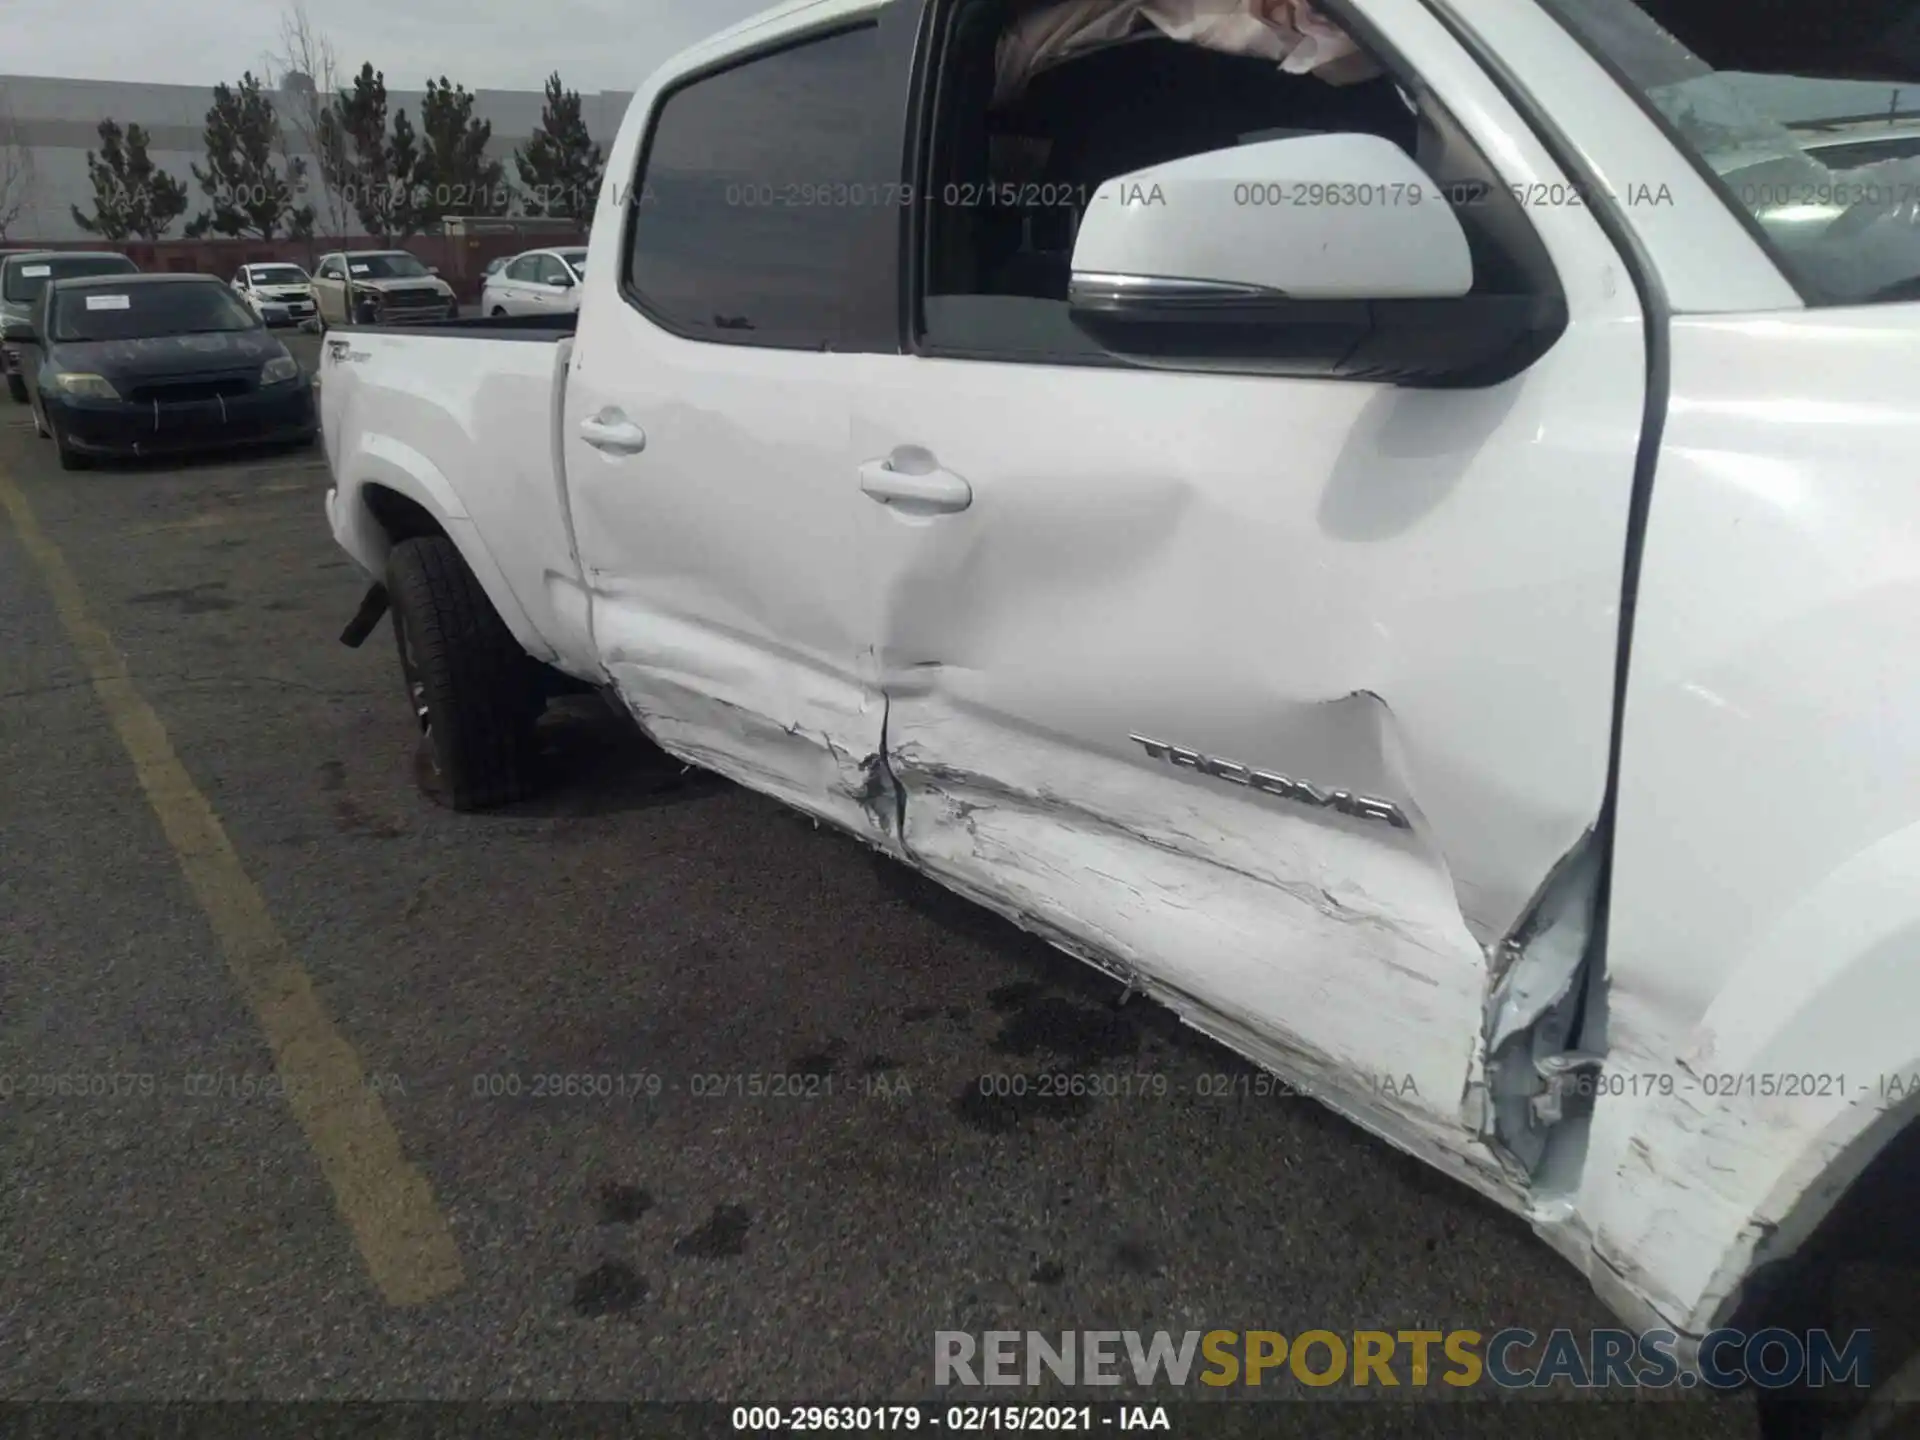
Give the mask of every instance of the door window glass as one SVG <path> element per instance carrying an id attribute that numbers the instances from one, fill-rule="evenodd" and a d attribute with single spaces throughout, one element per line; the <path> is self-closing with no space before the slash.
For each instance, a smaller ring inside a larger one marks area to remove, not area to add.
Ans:
<path id="1" fill-rule="evenodd" d="M 848 293 L 860 272 L 859 252 L 878 206 L 896 226 L 902 194 L 899 154 L 881 139 L 894 80 L 884 62 L 878 26 L 866 24 L 765 54 L 685 84 L 668 95 L 657 113 L 632 199 L 625 282 L 628 292 L 655 322 L 691 338 L 791 348 L 833 349 L 845 333 Z"/>

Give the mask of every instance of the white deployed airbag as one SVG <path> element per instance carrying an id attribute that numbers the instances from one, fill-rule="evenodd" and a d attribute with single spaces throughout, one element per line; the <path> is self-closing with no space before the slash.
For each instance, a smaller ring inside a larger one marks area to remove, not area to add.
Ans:
<path id="1" fill-rule="evenodd" d="M 1059 0 L 1026 14 L 1009 27 L 999 44 L 995 105 L 1003 105 L 1018 97 L 1035 75 L 1078 53 L 1153 30 L 1170 39 L 1220 51 L 1269 59 L 1287 73 L 1312 74 L 1335 85 L 1349 84 L 1381 74 L 1379 66 L 1340 29 L 1315 10 L 1308 0 Z"/>

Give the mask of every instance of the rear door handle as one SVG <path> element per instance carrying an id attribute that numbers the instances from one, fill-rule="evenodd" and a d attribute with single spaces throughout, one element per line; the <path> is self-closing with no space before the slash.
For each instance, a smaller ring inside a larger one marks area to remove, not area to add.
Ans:
<path id="1" fill-rule="evenodd" d="M 615 412 L 603 413 L 580 422 L 579 433 L 588 445 L 607 453 L 619 455 L 638 454 L 646 448 L 646 437 L 642 428 Z"/>
<path id="2" fill-rule="evenodd" d="M 967 510 L 974 498 L 970 484 L 962 477 L 939 467 L 932 454 L 919 447 L 901 447 L 885 458 L 868 462 L 860 467 L 861 488 L 869 497 L 908 514 L 940 514 Z"/>

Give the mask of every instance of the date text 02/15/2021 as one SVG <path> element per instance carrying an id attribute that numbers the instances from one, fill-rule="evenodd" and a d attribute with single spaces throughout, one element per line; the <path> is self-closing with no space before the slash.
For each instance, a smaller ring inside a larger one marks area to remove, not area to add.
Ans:
<path id="1" fill-rule="evenodd" d="M 1064 1406 L 963 1404 L 959 1405 L 852 1405 L 734 1406 L 730 1424 L 735 1432 L 764 1434 L 942 1432 L 1091 1433 L 1104 1430 L 1172 1432 L 1174 1428 L 1168 1406 L 1128 1404 Z"/>

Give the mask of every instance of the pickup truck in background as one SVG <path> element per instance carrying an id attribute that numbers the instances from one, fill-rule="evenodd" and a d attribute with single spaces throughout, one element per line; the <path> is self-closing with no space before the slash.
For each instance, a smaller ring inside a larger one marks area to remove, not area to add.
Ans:
<path id="1" fill-rule="evenodd" d="M 675 59 L 641 86 L 611 153 L 575 316 L 332 329 L 320 365 L 331 527 L 372 585 L 345 639 L 360 643 L 389 606 L 433 784 L 456 809 L 510 804 L 532 788 L 535 719 L 556 688 L 604 689 L 669 753 L 798 807 L 1041 935 L 1527 1220 L 1633 1325 L 1674 1330 L 1687 1363 L 1710 1367 L 1717 1327 L 1879 1325 L 1851 1266 L 1914 1267 L 1914 1179 L 1920 1059 L 1920 497 L 1912 479 L 1920 332 L 1907 160 L 1834 175 L 1796 146 L 1763 81 L 1782 75 L 1797 119 L 1824 93 L 1838 116 L 1899 56 L 1864 3 L 1857 24 L 1726 18 L 1655 0 L 1326 0 L 1289 62 L 1153 27 L 1022 49 L 1047 12 L 994 0 L 814 0 L 767 13 Z M 1860 1396 L 1793 1385 L 1761 1397 L 1770 1434 L 1838 1433 Z M 1903 1393 L 1912 1373 L 1880 1352 L 1873 1404 Z"/>
<path id="2" fill-rule="evenodd" d="M 335 252 L 320 256 L 309 286 L 322 329 L 361 318 L 380 324 L 405 324 L 458 318 L 459 304 L 453 288 L 436 271 L 406 250 Z"/>

